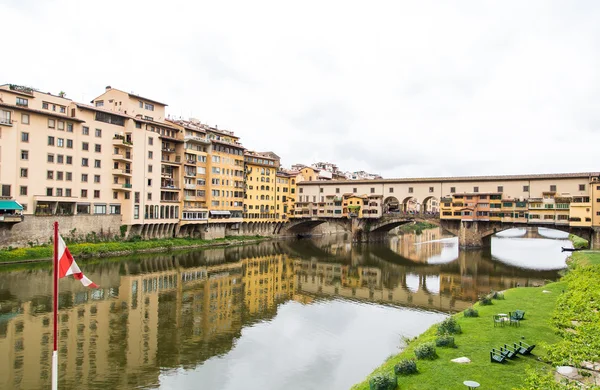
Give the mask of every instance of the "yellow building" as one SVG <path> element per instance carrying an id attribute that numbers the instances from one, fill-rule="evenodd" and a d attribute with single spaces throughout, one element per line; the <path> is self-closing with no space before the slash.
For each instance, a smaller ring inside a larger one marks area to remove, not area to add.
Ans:
<path id="1" fill-rule="evenodd" d="M 244 155 L 245 165 L 245 171 L 246 191 L 244 199 L 244 221 L 253 222 L 274 222 L 280 220 L 281 211 L 277 211 L 277 184 L 276 175 L 280 165 L 280 158 L 275 154 L 271 152 L 261 153 L 246 151 Z"/>
<path id="2" fill-rule="evenodd" d="M 296 177 L 287 171 L 279 170 L 276 174 L 276 211 L 278 215 L 278 220 L 283 221 L 293 217 L 294 211 L 296 184 Z"/>
<path id="3" fill-rule="evenodd" d="M 583 227 L 587 227 L 591 226 L 592 222 L 592 204 L 589 196 L 574 196 L 570 204 L 570 212 L 569 214 L 570 226 Z"/>
<path id="4" fill-rule="evenodd" d="M 210 183 L 208 181 L 207 202 L 210 209 L 209 218 L 213 221 L 226 220 L 230 222 L 242 222 L 244 190 L 244 149 L 233 132 L 211 128 L 207 132 L 207 137 L 212 142 L 211 157 L 207 162 L 207 167 L 210 171 Z"/>
<path id="5" fill-rule="evenodd" d="M 366 195 L 344 194 L 343 197 L 343 210 L 342 212 L 343 216 L 350 218 L 352 217 L 363 218 L 363 212 L 366 206 L 368 206 L 368 198 Z"/>

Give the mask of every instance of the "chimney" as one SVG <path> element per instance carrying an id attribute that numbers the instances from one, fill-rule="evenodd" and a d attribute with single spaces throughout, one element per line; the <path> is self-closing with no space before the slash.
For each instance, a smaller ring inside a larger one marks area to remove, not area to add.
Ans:
<path id="1" fill-rule="evenodd" d="M 105 87 L 106 90 L 110 90 L 112 88 L 110 85 L 108 86 Z"/>

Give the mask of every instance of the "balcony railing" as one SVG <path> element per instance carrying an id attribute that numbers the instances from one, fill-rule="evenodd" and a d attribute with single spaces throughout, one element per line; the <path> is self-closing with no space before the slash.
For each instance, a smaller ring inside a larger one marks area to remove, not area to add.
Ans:
<path id="1" fill-rule="evenodd" d="M 116 146 L 131 147 L 133 146 L 133 144 L 130 139 L 125 138 L 124 136 L 117 135 L 113 137 L 113 139 L 112 144 Z"/>
<path id="2" fill-rule="evenodd" d="M 130 176 L 132 174 L 132 170 L 130 169 L 113 169 L 112 172 L 113 175 L 126 175 Z"/>
<path id="3" fill-rule="evenodd" d="M 196 188 L 196 184 L 188 184 L 190 183 L 184 185 L 185 190 L 186 189 L 189 189 L 194 190 Z"/>
<path id="4" fill-rule="evenodd" d="M 11 126 L 12 126 L 12 122 L 10 118 L 2 117 L 0 117 L 0 124 Z"/>
<path id="5" fill-rule="evenodd" d="M 163 147 L 160 149 L 164 152 L 168 152 L 170 153 L 175 152 L 175 148 Z"/>

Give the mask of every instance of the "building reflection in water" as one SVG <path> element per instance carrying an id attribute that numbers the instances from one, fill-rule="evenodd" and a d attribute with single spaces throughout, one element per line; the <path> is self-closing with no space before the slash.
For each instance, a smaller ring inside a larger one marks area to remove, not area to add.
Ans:
<path id="1" fill-rule="evenodd" d="M 280 303 L 293 299 L 304 304 L 328 298 L 344 298 L 387 305 L 412 306 L 427 310 L 450 312 L 465 309 L 481 294 L 520 285 L 534 285 L 557 276 L 554 272 L 528 271 L 495 263 L 482 252 L 461 252 L 457 260 L 442 264 L 428 264 L 427 259 L 438 256 L 448 244 L 443 242 L 414 245 L 443 238 L 438 230 L 425 232 L 421 237 L 406 235 L 387 244 L 354 246 L 338 236 L 288 242 L 270 242 L 252 246 L 216 249 L 180 254 L 156 255 L 86 265 L 86 274 L 103 288 L 91 291 L 69 281 L 61 281 L 60 304 L 59 385 L 64 389 L 156 387 L 162 369 L 192 368 L 213 357 L 225 354 L 231 350 L 243 327 L 273 318 Z M 51 352 L 51 269 L 0 273 L 0 351 L 6 358 L 0 368 L 0 388 L 28 389 L 49 388 Z"/>

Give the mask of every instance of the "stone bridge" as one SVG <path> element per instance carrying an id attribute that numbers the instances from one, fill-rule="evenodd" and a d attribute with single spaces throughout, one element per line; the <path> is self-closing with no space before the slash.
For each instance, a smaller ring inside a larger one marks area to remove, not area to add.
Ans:
<path id="1" fill-rule="evenodd" d="M 440 225 L 439 215 L 435 214 L 390 213 L 378 218 L 333 218 L 329 217 L 295 218 L 287 224 L 282 226 L 277 233 L 291 235 L 295 235 L 310 234 L 315 227 L 326 223 L 337 226 L 344 231 L 352 233 L 352 240 L 356 242 L 367 241 L 374 241 L 382 239 L 387 235 L 389 231 L 399 226 L 419 221 L 425 221 L 436 225 Z"/>
<path id="2" fill-rule="evenodd" d="M 491 236 L 502 231 L 514 228 L 533 227 L 543 227 L 562 231 L 579 236 L 589 241 L 591 247 L 595 248 L 600 246 L 600 230 L 587 227 L 575 227 L 559 224 L 537 223 L 518 223 L 494 221 L 480 221 L 440 220 L 437 214 L 390 213 L 378 218 L 330 218 L 326 217 L 298 218 L 293 219 L 287 225 L 282 225 L 276 233 L 292 235 L 310 234 L 316 226 L 326 223 L 337 225 L 341 230 L 352 233 L 353 242 L 376 241 L 383 240 L 387 235 L 389 231 L 399 226 L 419 221 L 431 223 L 439 226 L 443 229 L 459 238 L 459 244 L 461 248 L 477 248 L 489 246 L 491 241 Z"/>

